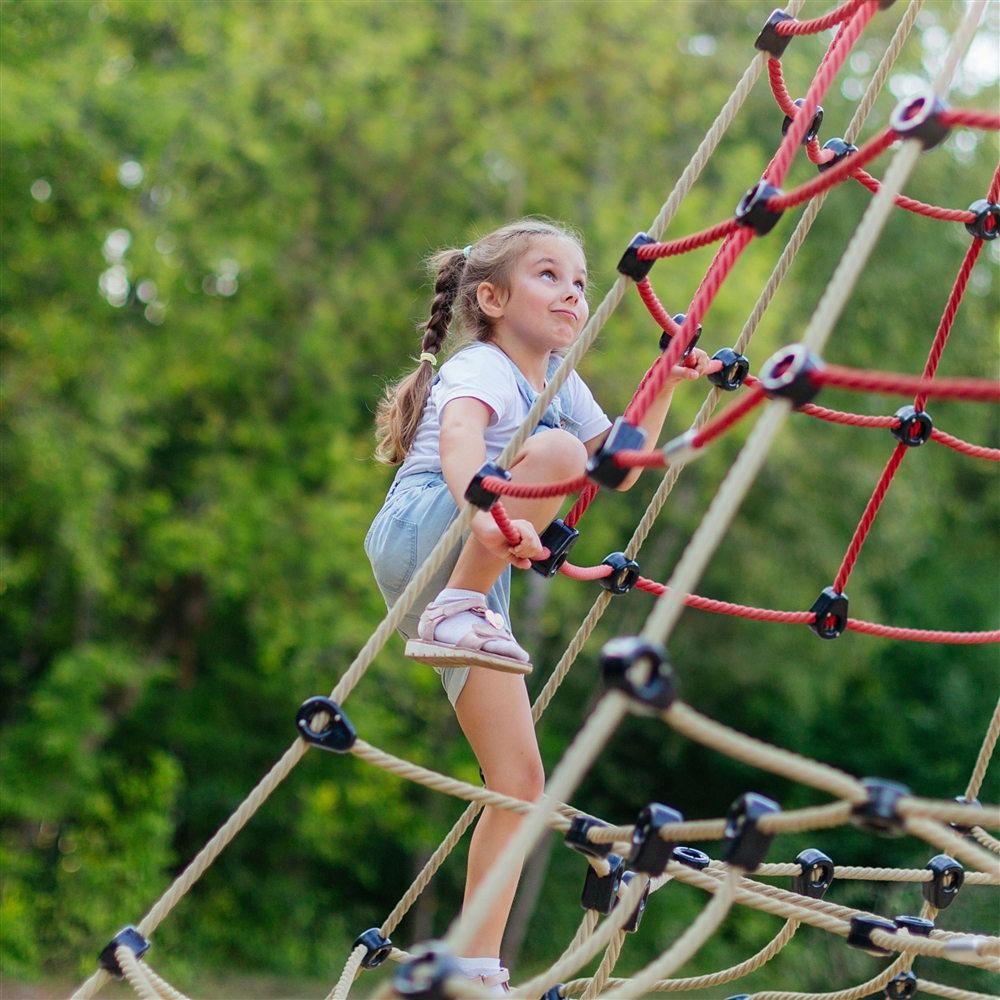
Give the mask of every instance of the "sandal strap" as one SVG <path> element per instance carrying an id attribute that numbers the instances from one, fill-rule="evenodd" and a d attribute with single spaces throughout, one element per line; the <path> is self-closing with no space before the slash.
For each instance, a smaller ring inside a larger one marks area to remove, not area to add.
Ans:
<path id="1" fill-rule="evenodd" d="M 480 615 L 485 619 L 486 606 L 482 600 L 477 598 L 466 598 L 427 607 L 421 616 L 418 623 L 418 637 L 424 640 L 432 642 L 436 627 L 444 620 L 457 614 L 469 611 Z"/>
<path id="2" fill-rule="evenodd" d="M 482 981 L 483 986 L 487 988 L 500 985 L 504 985 L 509 982 L 510 976 L 509 970 L 505 968 L 501 968 L 499 972 L 489 975 L 482 975 L 475 978 Z"/>

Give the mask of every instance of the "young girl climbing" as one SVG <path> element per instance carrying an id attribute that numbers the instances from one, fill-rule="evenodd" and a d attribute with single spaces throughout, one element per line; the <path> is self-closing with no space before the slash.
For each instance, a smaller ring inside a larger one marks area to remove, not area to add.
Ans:
<path id="1" fill-rule="evenodd" d="M 443 251 L 432 260 L 437 276 L 430 318 L 424 325 L 419 368 L 388 390 L 377 415 L 378 459 L 401 466 L 364 543 L 380 588 L 390 608 L 463 505 L 467 485 L 486 460 L 496 460 L 588 318 L 586 260 L 578 237 L 548 222 L 525 220 L 499 228 L 463 250 Z M 532 802 L 543 792 L 544 778 L 523 674 L 531 671 L 529 655 L 512 636 L 509 613 L 510 566 L 529 569 L 531 559 L 547 556 L 538 536 L 557 514 L 565 497 L 529 500 L 506 497 L 503 502 L 522 540 L 511 547 L 489 512 L 477 511 L 465 539 L 454 549 L 399 626 L 411 656 L 434 665 L 491 790 Z M 577 373 L 573 371 L 508 469 L 514 483 L 545 483 L 580 476 L 612 424 Z M 518 879 L 515 875 L 459 962 L 465 975 L 502 990 L 508 975 L 499 962 L 501 940 Z M 465 896 L 466 904 L 521 821 L 518 815 L 486 807 L 470 843 Z M 672 373 L 642 421 L 648 451 L 655 446 L 676 385 L 719 367 L 697 348 Z M 470 343 L 437 368 L 453 316 Z M 640 472 L 635 469 L 619 488 L 628 489 Z"/>

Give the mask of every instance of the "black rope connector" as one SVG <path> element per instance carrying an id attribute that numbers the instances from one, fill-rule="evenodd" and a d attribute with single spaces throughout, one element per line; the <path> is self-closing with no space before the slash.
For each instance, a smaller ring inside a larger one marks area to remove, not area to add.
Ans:
<path id="1" fill-rule="evenodd" d="M 778 34 L 775 30 L 775 26 L 782 21 L 790 20 L 795 22 L 796 18 L 780 9 L 775 9 L 768 18 L 754 43 L 754 47 L 759 50 L 768 52 L 773 58 L 780 59 L 790 42 L 793 36 Z"/>
<path id="2" fill-rule="evenodd" d="M 676 696 L 674 680 L 666 649 L 660 644 L 647 641 L 637 637 L 617 637 L 607 642 L 601 649 L 600 658 L 605 689 L 615 688 L 622 691 L 635 701 L 654 710 L 664 710 L 670 707 Z"/>
<path id="3" fill-rule="evenodd" d="M 99 954 L 97 961 L 99 966 L 108 972 L 115 978 L 119 980 L 124 979 L 124 974 L 116 955 L 117 948 L 123 946 L 129 949 L 138 960 L 150 949 L 150 942 L 147 938 L 143 937 L 136 927 L 128 925 L 117 933 Z"/>
<path id="4" fill-rule="evenodd" d="M 903 915 L 892 918 L 897 928 L 904 929 L 912 935 L 916 936 L 929 937 L 930 933 L 935 927 L 934 921 L 929 919 L 918 916 L 906 915 Z"/>
<path id="5" fill-rule="evenodd" d="M 921 883 L 922 894 L 925 900 L 939 910 L 947 909 L 958 895 L 964 883 L 964 869 L 960 862 L 945 854 L 939 854 L 932 858 L 925 867 L 932 872 L 933 877 L 930 881 Z"/>
<path id="6" fill-rule="evenodd" d="M 925 90 L 900 102 L 889 115 L 889 127 L 904 139 L 916 138 L 921 141 L 924 151 L 930 150 L 942 142 L 950 132 L 950 127 L 941 122 L 940 114 L 948 109 L 949 105 L 934 94 L 933 90 Z"/>
<path id="7" fill-rule="evenodd" d="M 806 133 L 801 142 L 802 147 L 808 145 L 811 141 L 817 137 L 821 127 L 824 115 L 823 107 L 817 106 L 816 112 L 810 125 Z M 788 131 L 792 124 L 793 120 L 791 117 L 786 115 L 783 121 L 781 129 L 782 136 L 786 136 Z M 793 103 L 797 108 L 801 108 L 805 100 L 800 98 L 793 101 Z"/>
<path id="8" fill-rule="evenodd" d="M 647 276 L 655 262 L 655 258 L 644 260 L 638 257 L 636 251 L 641 246 L 652 244 L 658 242 L 643 232 L 639 232 L 633 238 L 619 262 L 617 266 L 618 272 L 638 282 L 642 280 Z"/>
<path id="9" fill-rule="evenodd" d="M 917 991 L 919 981 L 912 971 L 906 971 L 898 974 L 886 984 L 883 990 L 885 996 L 891 1000 L 911 1000 Z"/>
<path id="10" fill-rule="evenodd" d="M 569 526 L 560 518 L 555 518 L 545 529 L 539 537 L 541 544 L 549 549 L 550 554 L 547 558 L 538 560 L 531 560 L 532 569 L 545 578 L 551 578 L 556 574 L 567 559 L 580 534 L 578 530 Z"/>
<path id="11" fill-rule="evenodd" d="M 759 237 L 770 232 L 782 217 L 783 210 L 773 211 L 768 208 L 767 202 L 771 197 L 782 195 L 782 190 L 762 180 L 756 184 L 742 197 L 735 210 L 736 221 L 741 225 L 751 227 Z"/>
<path id="12" fill-rule="evenodd" d="M 673 859 L 674 844 L 661 837 L 660 830 L 664 825 L 683 822 L 683 816 L 679 811 L 653 801 L 644 808 L 636 819 L 628 863 L 633 870 L 646 873 L 652 877 L 661 876 L 669 861 Z"/>
<path id="13" fill-rule="evenodd" d="M 562 983 L 557 983 L 544 993 L 540 999 L 541 1000 L 563 1000 L 563 997 L 560 991 L 566 985 Z"/>
<path id="14" fill-rule="evenodd" d="M 834 876 L 834 865 L 829 856 L 817 849 L 812 848 L 801 851 L 794 861 L 801 866 L 801 873 L 792 877 L 792 892 L 815 899 L 822 899 L 832 883 Z"/>
<path id="15" fill-rule="evenodd" d="M 982 804 L 978 797 L 974 797 L 971 801 L 966 799 L 964 795 L 955 796 L 955 802 L 964 805 L 970 805 L 974 807 L 981 808 Z M 973 825 L 969 825 L 953 822 L 948 825 L 957 832 L 963 835 L 969 835 L 972 831 Z M 973 824 L 977 826 L 982 824 Z"/>
<path id="16" fill-rule="evenodd" d="M 357 736 L 356 730 L 338 705 L 329 698 L 322 696 L 315 696 L 305 700 L 297 711 L 296 723 L 300 736 L 311 744 L 335 753 L 347 753 L 355 743 Z M 322 730 L 317 732 L 312 727 L 312 719 L 321 712 L 326 712 L 328 720 Z"/>
<path id="17" fill-rule="evenodd" d="M 888 920 L 877 916 L 862 915 L 852 917 L 850 923 L 850 930 L 847 940 L 847 945 L 877 957 L 884 957 L 892 955 L 893 951 L 882 948 L 873 942 L 870 936 L 872 931 L 880 930 L 895 934 L 897 929 L 895 924 Z"/>
<path id="18" fill-rule="evenodd" d="M 628 593 L 638 581 L 640 573 L 640 566 L 635 560 L 629 559 L 621 552 L 610 553 L 601 563 L 610 567 L 612 572 L 598 581 L 604 589 L 615 595 L 623 595 Z"/>
<path id="19" fill-rule="evenodd" d="M 674 848 L 672 855 L 672 860 L 691 868 L 700 871 L 708 867 L 711 862 L 710 857 L 704 852 L 688 846 L 679 846 Z"/>
<path id="20" fill-rule="evenodd" d="M 687 345 L 682 356 L 684 358 L 688 357 L 697 344 L 703 331 L 702 324 L 697 323 L 694 335 Z M 661 352 L 665 351 L 669 346 L 673 338 L 671 334 L 666 331 L 662 331 L 659 341 L 659 348 Z M 684 324 L 686 317 L 686 313 L 679 313 L 672 317 L 673 321 L 680 327 Z"/>
<path id="21" fill-rule="evenodd" d="M 581 898 L 581 906 L 588 910 L 594 910 L 603 915 L 610 914 L 617 901 L 617 894 L 625 869 L 624 858 L 611 852 L 606 859 L 611 867 L 607 876 L 600 876 L 593 866 L 588 863 L 586 876 Z"/>
<path id="22" fill-rule="evenodd" d="M 832 587 L 825 587 L 810 609 L 815 615 L 815 621 L 808 624 L 808 628 L 823 639 L 831 640 L 840 636 L 847 626 L 848 619 L 849 597 L 844 593 L 838 592 Z"/>
<path id="23" fill-rule="evenodd" d="M 360 962 L 363 969 L 372 970 L 382 965 L 390 956 L 393 947 L 391 939 L 382 936 L 378 928 L 370 928 L 357 937 L 351 949 L 352 953 L 357 947 L 362 946 L 366 947 L 366 953 Z"/>
<path id="24" fill-rule="evenodd" d="M 726 844 L 722 860 L 747 872 L 755 871 L 765 858 L 775 835 L 761 831 L 757 825 L 760 818 L 768 814 L 780 812 L 780 806 L 772 800 L 758 793 L 748 792 L 739 797 L 732 805 L 727 815 L 724 833 Z"/>
<path id="25" fill-rule="evenodd" d="M 899 799 L 912 795 L 911 789 L 900 783 L 876 777 L 865 777 L 861 782 L 868 794 L 867 802 L 853 806 L 851 817 L 851 823 L 857 827 L 871 831 L 883 836 L 892 837 L 903 835 L 904 819 L 895 811 Z"/>
<path id="26" fill-rule="evenodd" d="M 460 977 L 466 982 L 454 957 L 442 941 L 431 941 L 414 948 L 410 959 L 397 970 L 393 976 L 393 987 L 398 994 L 405 997 L 418 997 L 424 1000 L 450 1000 L 452 994 L 446 991 L 447 980 Z"/>
<path id="27" fill-rule="evenodd" d="M 494 493 L 484 488 L 482 482 L 484 478 L 490 476 L 509 481 L 511 477 L 510 473 L 495 463 L 488 461 L 475 473 L 464 494 L 464 498 L 482 511 L 489 511 L 499 498 L 499 494 Z"/>
<path id="28" fill-rule="evenodd" d="M 975 237 L 987 241 L 995 240 L 1000 234 L 1000 205 L 990 202 L 986 199 L 978 199 L 971 204 L 968 210 L 977 216 L 974 220 L 965 224 L 968 232 Z"/>
<path id="29" fill-rule="evenodd" d="M 759 379 L 762 390 L 771 398 L 777 397 L 791 399 L 794 409 L 799 409 L 817 396 L 821 387 L 812 381 L 811 373 L 824 367 L 822 360 L 802 344 L 798 343 L 781 348 L 766 361 L 759 373 Z"/>
<path id="30" fill-rule="evenodd" d="M 588 856 L 607 858 L 611 852 L 612 843 L 595 843 L 588 839 L 587 831 L 591 828 L 608 826 L 605 822 L 585 815 L 573 817 L 569 830 L 565 834 L 564 842 L 566 846 L 578 852 Z"/>
<path id="31" fill-rule="evenodd" d="M 900 420 L 900 425 L 891 428 L 892 435 L 901 443 L 909 447 L 917 447 L 922 445 L 931 438 L 933 430 L 933 422 L 929 414 L 922 410 L 918 411 L 911 405 L 905 405 L 897 410 L 894 416 Z"/>
<path id="32" fill-rule="evenodd" d="M 648 881 L 643 892 L 635 908 L 629 918 L 622 926 L 622 930 L 628 933 L 635 933 L 638 931 L 642 918 L 645 911 L 651 887 Z M 623 873 L 622 884 L 626 889 L 636 876 L 635 871 L 627 871 Z"/>
<path id="33" fill-rule="evenodd" d="M 712 360 L 722 361 L 722 368 L 718 371 L 708 373 L 707 377 L 710 383 L 727 392 L 735 391 L 742 386 L 749 372 L 750 365 L 748 359 L 731 348 L 722 348 L 713 355 Z"/>
<path id="34" fill-rule="evenodd" d="M 645 443 L 647 435 L 645 430 L 628 422 L 624 416 L 619 416 L 613 423 L 604 441 L 587 463 L 586 474 L 592 482 L 608 489 L 615 489 L 623 483 L 631 470 L 614 464 L 614 456 L 617 452 L 625 450 L 640 450 Z"/>
<path id="35" fill-rule="evenodd" d="M 848 156 L 852 155 L 858 151 L 858 147 L 851 143 L 846 142 L 843 138 L 835 137 L 827 141 L 822 148 L 824 150 L 831 150 L 835 153 L 834 157 L 826 162 L 817 164 L 818 171 L 822 173 L 830 169 L 835 166 Z"/>

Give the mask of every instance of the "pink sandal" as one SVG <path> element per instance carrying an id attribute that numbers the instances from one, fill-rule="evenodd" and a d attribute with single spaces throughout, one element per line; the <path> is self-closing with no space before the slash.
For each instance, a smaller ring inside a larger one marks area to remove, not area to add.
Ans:
<path id="1" fill-rule="evenodd" d="M 462 599 L 429 606 L 420 617 L 418 625 L 418 638 L 406 642 L 405 655 L 409 658 L 436 667 L 465 667 L 478 666 L 523 675 L 531 673 L 533 667 L 529 660 L 520 660 L 513 657 L 485 651 L 483 647 L 490 641 L 504 640 L 516 643 L 502 616 L 488 608 L 480 599 Z M 454 645 L 436 641 L 434 636 L 437 626 L 447 618 L 464 612 L 470 612 L 482 619 Z"/>

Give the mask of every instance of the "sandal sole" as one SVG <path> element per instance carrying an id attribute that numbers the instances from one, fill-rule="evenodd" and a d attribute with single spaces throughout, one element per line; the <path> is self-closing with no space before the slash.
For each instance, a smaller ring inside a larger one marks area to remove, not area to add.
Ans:
<path id="1" fill-rule="evenodd" d="M 408 640 L 405 647 L 405 657 L 435 667 L 482 667 L 513 674 L 526 675 L 532 673 L 533 665 L 529 662 L 523 662 L 486 652 L 420 640 Z"/>

